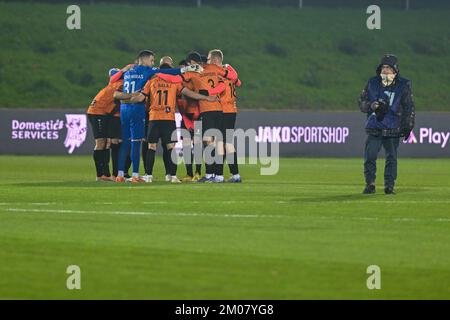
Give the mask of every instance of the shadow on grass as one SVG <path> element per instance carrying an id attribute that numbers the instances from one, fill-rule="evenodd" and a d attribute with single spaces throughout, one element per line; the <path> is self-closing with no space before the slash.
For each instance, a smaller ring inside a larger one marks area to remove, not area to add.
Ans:
<path id="1" fill-rule="evenodd" d="M 90 182 L 84 181 L 51 181 L 47 182 L 28 182 L 8 184 L 9 186 L 26 187 L 37 187 L 35 188 L 44 187 L 52 187 L 59 188 L 57 187 L 72 188 L 92 188 L 94 189 L 100 187 L 111 187 L 111 188 L 119 186 L 125 186 L 125 185 L 129 186 L 132 184 L 117 184 L 113 182 L 94 182 L 88 181 Z"/>
<path id="2" fill-rule="evenodd" d="M 161 180 L 162 181 L 155 181 L 149 184 L 145 183 L 117 183 L 113 182 L 77 181 L 58 181 L 36 182 L 9 183 L 3 186 L 9 187 L 13 187 L 52 188 L 87 188 L 91 189 L 106 188 L 121 188 L 125 187 L 132 188 L 143 187 L 147 187 L 151 188 L 153 186 L 162 187 L 160 186 L 172 187 L 176 187 L 181 185 L 190 186 L 209 186 L 212 184 L 200 184 L 190 183 L 174 184 L 166 182 Z"/>
<path id="3" fill-rule="evenodd" d="M 376 194 L 367 195 L 360 193 L 349 194 L 339 195 L 327 195 L 316 197 L 312 197 L 296 198 L 290 199 L 291 202 L 298 203 L 306 203 L 341 202 L 356 202 L 367 201 L 367 202 L 384 200 L 385 201 L 390 201 L 395 202 L 396 197 L 400 194 L 417 193 L 424 192 L 424 189 L 416 188 L 408 188 L 407 190 L 403 190 L 399 189 L 396 190 L 396 195 L 385 195 L 383 190 L 378 190 Z"/>
<path id="4" fill-rule="evenodd" d="M 318 202 L 316 203 L 323 202 L 333 202 L 350 201 L 354 201 L 369 200 L 374 197 L 370 195 L 356 194 L 349 194 L 345 195 L 334 195 L 326 196 L 314 197 L 298 198 L 294 198 L 289 201 L 299 203 L 306 202 L 304 203 Z"/>

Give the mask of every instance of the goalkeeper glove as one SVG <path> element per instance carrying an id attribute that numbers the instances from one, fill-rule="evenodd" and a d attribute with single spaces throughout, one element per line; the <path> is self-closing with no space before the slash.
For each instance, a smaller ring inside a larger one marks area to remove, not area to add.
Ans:
<path id="1" fill-rule="evenodd" d="M 203 72 L 203 68 L 199 65 L 198 64 L 194 64 L 192 65 L 186 66 L 181 68 L 181 73 L 191 72 L 195 72 L 199 73 Z"/>

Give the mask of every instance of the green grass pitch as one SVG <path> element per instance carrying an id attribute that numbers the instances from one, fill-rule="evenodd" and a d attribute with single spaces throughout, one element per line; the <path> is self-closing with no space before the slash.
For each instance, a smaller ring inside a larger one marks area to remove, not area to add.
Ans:
<path id="1" fill-rule="evenodd" d="M 361 159 L 319 159 L 289 158 L 281 159 L 280 172 L 274 176 L 260 176 L 258 166 L 242 166 L 243 184 L 194 184 L 172 185 L 162 181 L 161 159 L 157 159 L 155 175 L 160 180 L 150 186 L 92 182 L 93 172 L 91 157 L 26 157 L 0 156 L 0 298 L 93 299 L 97 298 L 138 299 L 371 299 L 450 298 L 450 160 L 400 159 L 397 196 L 385 196 L 382 191 L 382 161 L 380 167 L 377 195 L 361 196 L 363 185 Z M 66 285 L 66 267 L 77 264 L 81 269 L 81 290 L 67 290 Z M 378 265 L 381 269 L 381 290 L 367 290 L 368 265 Z"/>

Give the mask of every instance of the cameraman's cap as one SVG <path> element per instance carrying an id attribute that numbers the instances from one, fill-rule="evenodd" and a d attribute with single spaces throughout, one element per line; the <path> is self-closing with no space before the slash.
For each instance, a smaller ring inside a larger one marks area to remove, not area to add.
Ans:
<path id="1" fill-rule="evenodd" d="M 379 68 L 380 67 L 382 67 L 384 65 L 388 65 L 396 72 L 394 73 L 399 73 L 398 62 L 398 60 L 396 56 L 392 54 L 387 54 L 383 56 L 381 60 Z"/>
<path id="2" fill-rule="evenodd" d="M 192 52 L 187 55 L 186 60 L 188 62 L 193 61 L 197 63 L 202 63 L 201 55 L 197 52 Z"/>

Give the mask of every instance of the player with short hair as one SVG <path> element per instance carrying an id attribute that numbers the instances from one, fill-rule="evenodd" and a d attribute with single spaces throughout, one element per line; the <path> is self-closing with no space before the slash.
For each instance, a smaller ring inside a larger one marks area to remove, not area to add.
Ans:
<path id="1" fill-rule="evenodd" d="M 120 109 L 120 105 L 119 101 L 115 100 L 115 107 L 110 118 L 110 122 L 108 128 L 108 133 L 107 148 L 111 150 L 110 155 L 111 153 L 112 165 L 112 173 L 111 180 L 114 181 L 117 176 L 118 172 L 118 160 L 122 134 L 121 133 Z M 112 76 L 117 72 L 120 70 L 116 70 L 112 72 Z M 123 84 L 123 80 L 119 80 Z M 106 155 L 109 156 L 109 151 Z"/>
<path id="2" fill-rule="evenodd" d="M 170 166 L 169 162 L 171 157 L 170 150 L 168 150 L 166 145 L 162 145 L 163 153 L 163 160 L 166 174 L 165 175 L 165 181 L 170 183 L 171 179 L 170 170 Z M 166 64 L 170 66 L 170 68 L 173 68 L 173 59 L 169 56 L 163 56 L 160 60 L 160 66 Z M 185 67 L 188 65 L 181 65 L 178 67 L 183 68 L 181 67 Z M 146 156 L 144 159 L 145 163 L 146 161 Z M 147 126 L 148 128 L 148 124 L 147 122 Z M 147 147 L 148 149 L 148 144 Z"/>
<path id="3" fill-rule="evenodd" d="M 197 182 L 201 177 L 201 163 L 196 163 L 195 168 L 195 175 L 193 169 L 194 158 L 193 155 L 192 143 L 196 139 L 202 139 L 194 134 L 194 122 L 198 120 L 200 116 L 198 100 L 192 99 L 182 95 L 177 100 L 177 106 L 182 118 L 181 128 L 188 130 L 191 136 L 187 137 L 183 136 L 183 149 L 188 151 L 182 154 L 185 160 L 186 176 L 181 180 L 184 182 Z M 183 82 L 183 86 L 191 90 L 194 89 L 191 82 Z M 179 66 L 188 66 L 186 59 L 179 62 Z"/>
<path id="4" fill-rule="evenodd" d="M 192 91 L 184 87 L 179 83 L 170 83 L 159 77 L 160 73 L 157 76 L 148 81 L 142 90 L 133 94 L 121 94 L 119 99 L 128 99 L 132 102 L 137 103 L 142 102 L 148 97 L 150 104 L 150 111 L 147 141 L 149 149 L 147 153 L 146 164 L 146 175 L 142 177 L 144 181 L 149 183 L 153 181 L 153 168 L 157 144 L 160 138 L 163 145 L 171 152 L 175 146 L 175 142 L 172 138 L 172 133 L 176 133 L 175 112 L 177 95 L 182 94 L 194 99 L 210 101 L 217 101 L 218 97 L 205 96 Z M 180 182 L 176 176 L 177 165 L 171 159 L 168 162 L 172 183 L 178 183 Z M 167 70 L 171 65 L 164 64 L 160 66 L 160 70 Z"/>
<path id="5" fill-rule="evenodd" d="M 111 146 L 113 162 L 113 176 L 117 174 L 117 147 L 120 142 L 120 124 L 118 129 L 117 124 L 121 120 L 117 117 L 117 113 L 119 106 L 119 101 L 115 100 L 113 96 L 115 91 L 122 89 L 123 81 L 119 79 L 114 82 L 111 82 L 101 90 L 97 94 L 92 101 L 87 110 L 88 118 L 92 128 L 95 141 L 95 145 L 93 155 L 97 176 L 96 181 L 111 181 L 111 176 L 109 167 L 110 151 Z M 121 70 L 112 67 L 109 71 L 110 78 Z M 129 65 L 122 70 L 130 69 Z"/>
<path id="6" fill-rule="evenodd" d="M 200 74 L 196 74 L 191 72 L 184 74 L 180 79 L 185 82 L 191 82 L 194 89 L 198 92 L 205 95 L 216 95 L 222 93 L 225 89 L 222 78 L 228 78 L 232 80 L 236 80 L 238 75 L 234 72 L 213 64 L 203 65 L 204 72 Z M 223 117 L 222 106 L 219 101 L 214 102 L 204 101 L 199 101 L 199 109 L 202 121 L 203 138 L 204 146 L 214 146 L 211 156 L 215 157 L 215 152 L 223 156 L 223 143 L 219 136 L 206 136 L 205 134 L 208 129 L 216 129 L 220 131 L 223 138 Z M 206 171 L 205 176 L 196 182 L 224 182 L 223 173 L 223 163 L 221 159 L 218 163 L 205 163 Z M 190 52 L 185 61 L 190 65 L 202 63 L 201 55 L 197 52 Z M 216 54 L 213 49 L 210 54 Z M 164 76 L 168 79 L 174 77 Z"/>
<path id="7" fill-rule="evenodd" d="M 169 56 L 163 56 L 160 60 L 159 66 L 160 64 L 160 66 L 166 64 L 170 66 L 172 69 L 173 67 L 173 59 Z"/>
<path id="8" fill-rule="evenodd" d="M 236 87 L 241 87 L 241 81 L 238 79 L 234 81 L 224 78 L 225 89 L 220 96 L 220 100 L 223 108 L 223 125 L 225 134 L 224 138 L 225 144 L 225 149 L 224 162 L 226 158 L 229 169 L 232 176 L 226 181 L 232 183 L 238 183 L 242 182 L 239 172 L 237 156 L 237 152 L 234 145 L 234 141 L 227 141 L 226 130 L 233 130 L 234 133 L 237 113 L 237 102 Z M 222 62 L 218 59 L 212 58 L 210 62 L 221 66 Z M 235 70 L 229 65 L 227 64 L 223 66 L 229 70 Z"/>
<path id="9" fill-rule="evenodd" d="M 122 141 L 119 154 L 119 166 L 118 175 L 116 179 L 117 182 L 125 182 L 124 174 L 125 162 L 128 152 L 131 152 L 132 167 L 132 178 L 129 180 L 134 183 L 143 181 L 139 176 L 139 169 L 141 142 L 145 134 L 145 105 L 143 102 L 133 103 L 127 103 L 121 102 L 121 115 Z M 190 71 L 200 72 L 201 70 L 199 66 L 188 67 L 179 69 L 170 69 L 160 70 L 153 67 L 155 55 L 151 50 L 142 50 L 137 57 L 137 64 L 124 73 L 123 93 L 130 94 L 138 91 L 142 89 L 147 81 L 157 73 L 161 72 L 174 75 L 178 75 L 185 72 Z M 115 97 L 121 98 L 115 94 Z"/>
<path id="10" fill-rule="evenodd" d="M 232 80 L 237 80 L 237 74 L 229 71 L 221 66 L 223 59 L 223 55 L 222 51 L 218 49 L 214 49 L 209 52 L 207 58 L 207 63 L 204 67 L 204 73 L 197 77 L 192 77 L 193 86 L 201 93 L 206 92 L 214 94 L 221 94 L 225 89 L 224 80 L 229 74 L 233 74 Z M 223 107 L 221 103 L 213 103 L 199 102 L 199 107 L 202 120 L 202 128 L 204 133 L 209 129 L 218 129 L 222 134 L 221 140 L 219 136 L 213 137 L 204 135 L 203 138 L 205 145 L 215 144 L 215 149 L 212 155 L 215 156 L 215 151 L 219 155 L 224 156 L 224 151 L 223 140 L 224 136 L 223 117 Z M 224 182 L 223 173 L 223 161 L 219 161 L 219 163 L 215 162 L 211 165 L 206 165 L 206 172 L 205 177 L 199 180 L 199 182 L 213 182 L 220 183 Z M 211 62 L 220 60 L 220 64 Z"/>
<path id="11" fill-rule="evenodd" d="M 171 182 L 170 167 L 170 163 L 169 165 L 170 157 L 170 150 L 168 150 L 166 145 L 162 143 L 163 155 L 163 161 L 165 169 L 165 182 Z M 169 56 L 163 56 L 160 60 L 159 66 L 167 65 L 173 68 L 173 59 Z M 148 143 L 142 143 L 142 157 L 144 164 L 144 168 L 148 167 L 147 166 L 147 161 Z M 146 100 L 147 114 L 146 121 L 145 140 L 147 139 L 148 133 L 149 118 L 150 106 L 149 99 Z M 183 65 L 179 68 L 187 66 Z"/>

